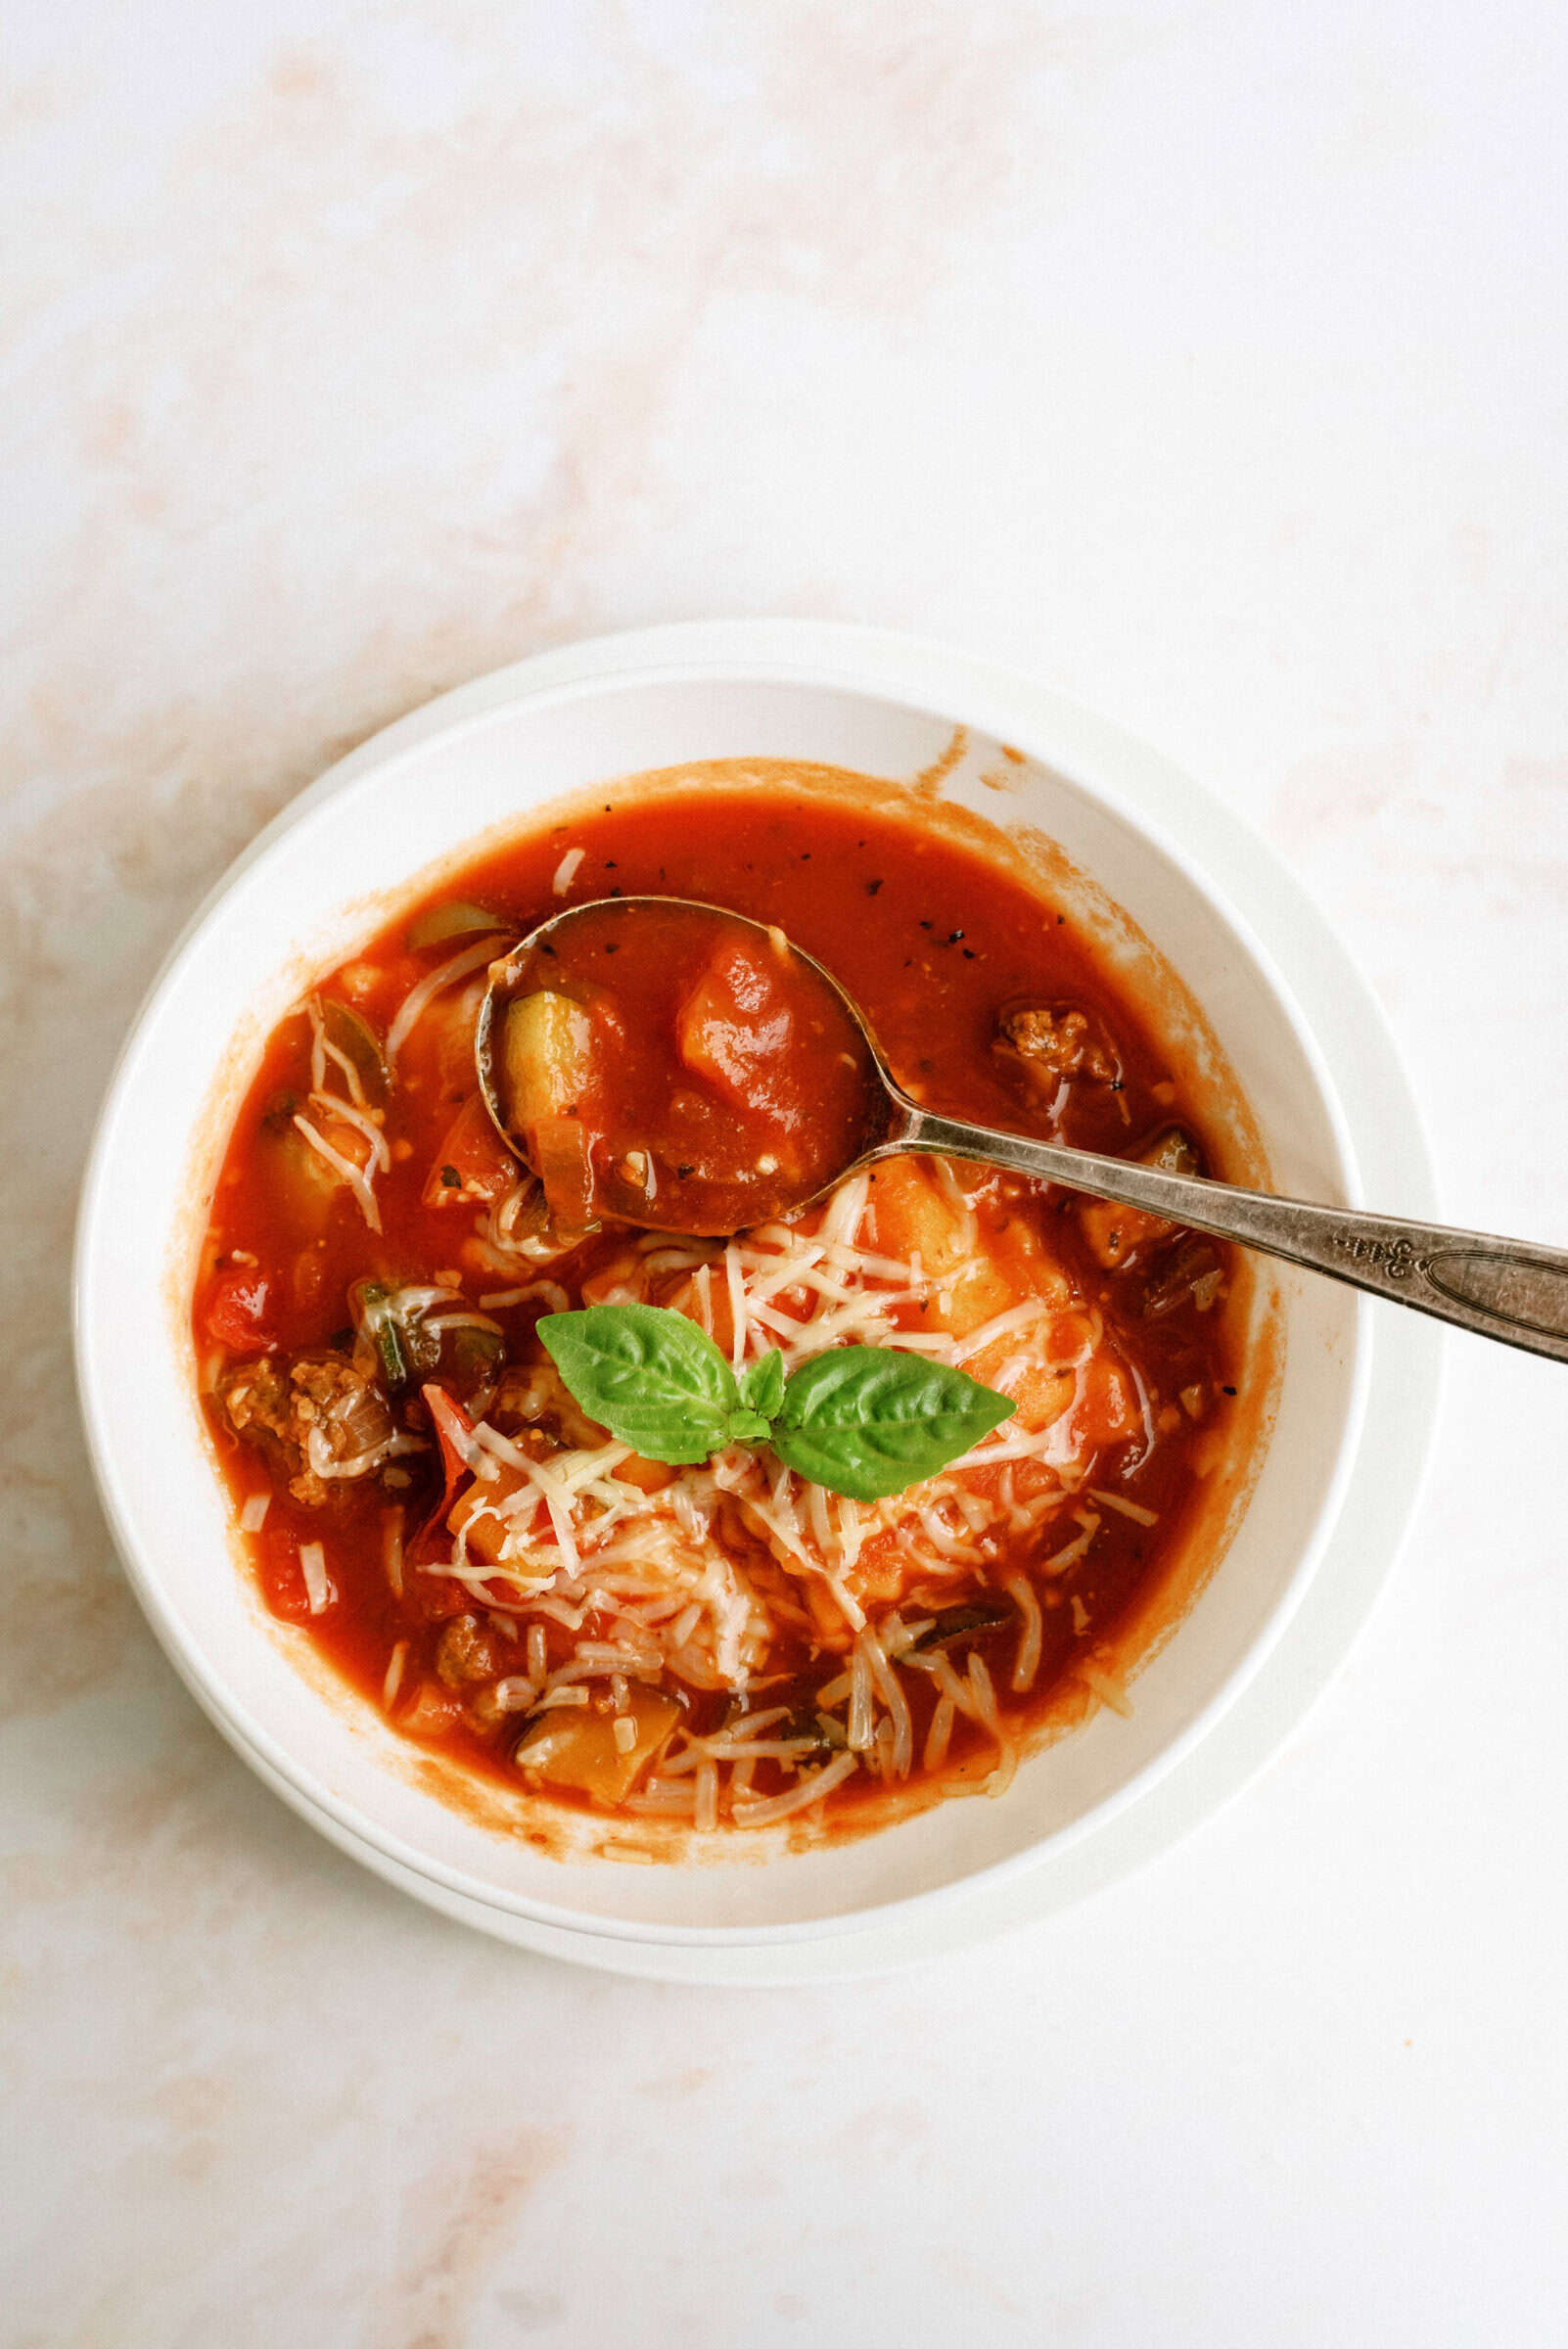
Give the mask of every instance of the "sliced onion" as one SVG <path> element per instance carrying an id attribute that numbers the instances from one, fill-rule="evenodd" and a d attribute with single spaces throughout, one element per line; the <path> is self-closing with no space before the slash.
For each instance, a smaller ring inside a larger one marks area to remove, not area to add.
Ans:
<path id="1" fill-rule="evenodd" d="M 485 908 L 471 900 L 458 899 L 428 908 L 412 922 L 406 934 L 408 947 L 416 950 L 468 936 L 503 932 L 510 926 Z"/>

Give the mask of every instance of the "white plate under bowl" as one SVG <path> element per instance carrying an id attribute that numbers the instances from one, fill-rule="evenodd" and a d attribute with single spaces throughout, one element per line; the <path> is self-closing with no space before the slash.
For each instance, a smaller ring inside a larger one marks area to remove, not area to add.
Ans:
<path id="1" fill-rule="evenodd" d="M 105 1107 L 84 1189 L 77 1257 L 76 1330 L 82 1400 L 101 1491 L 137 1593 L 176 1666 L 226 1735 L 306 1817 L 433 1905 L 552 1953 L 642 1971 L 785 1979 L 794 1970 L 847 1971 L 1033 1911 L 1048 1880 L 1066 1888 L 1154 1850 L 1242 1779 L 1287 1729 L 1375 1596 L 1411 1501 L 1432 1413 L 1440 1334 L 1408 1315 L 1378 1314 L 1335 1285 L 1287 1275 L 1288 1358 L 1276 1432 L 1235 1544 L 1176 1636 L 1138 1681 L 1132 1722 L 1102 1713 L 1083 1733 L 1027 1766 L 1003 1801 L 945 1805 L 885 1834 L 770 1865 L 670 1869 L 549 1860 L 444 1806 L 409 1776 L 405 1749 L 371 1711 L 298 1670 L 300 1637 L 271 1623 L 226 1552 L 222 1504 L 191 1397 L 188 1356 L 173 1308 L 189 1167 L 214 1080 L 241 1034 L 257 1041 L 314 962 L 329 968 L 364 930 L 366 901 L 487 827 L 588 783 L 697 759 L 771 755 L 911 777 L 943 753 L 955 722 L 969 728 L 972 755 L 945 787 L 994 819 L 1003 810 L 979 782 L 992 745 L 1008 742 L 1030 755 L 1017 815 L 1047 830 L 1130 910 L 1194 988 L 1258 1113 L 1279 1188 L 1356 1198 L 1365 1170 L 1379 1202 L 1426 1213 L 1431 1188 L 1412 1109 L 1379 1018 L 1325 928 L 1269 853 L 1176 769 L 1056 697 L 965 658 L 879 633 L 761 622 L 656 630 L 551 654 L 453 694 L 363 747 L 305 794 L 249 851 L 178 944 L 133 1029 Z M 1332 1565 L 1339 1587 L 1326 1631 L 1247 1736 L 1221 1736 L 1247 1691 Z M 1382 1458 L 1375 1501 L 1365 1475 L 1369 1429 Z M 1188 1804 L 1169 1800 L 1173 1772 L 1193 1791 Z M 1387 1445 L 1399 1423 L 1391 1502 Z"/>

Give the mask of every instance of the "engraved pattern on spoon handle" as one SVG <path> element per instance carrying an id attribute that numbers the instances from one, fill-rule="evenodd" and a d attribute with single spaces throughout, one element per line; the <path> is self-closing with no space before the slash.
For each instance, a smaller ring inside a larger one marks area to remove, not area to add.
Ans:
<path id="1" fill-rule="evenodd" d="M 1360 1211 L 1307 1203 L 1085 1153 L 937 1116 L 910 1104 L 905 1127 L 872 1155 L 910 1149 L 978 1160 L 1159 1215 L 1183 1225 L 1242 1243 L 1483 1335 L 1560 1361 L 1568 1361 L 1568 1252 L 1497 1236 L 1435 1226 Z"/>

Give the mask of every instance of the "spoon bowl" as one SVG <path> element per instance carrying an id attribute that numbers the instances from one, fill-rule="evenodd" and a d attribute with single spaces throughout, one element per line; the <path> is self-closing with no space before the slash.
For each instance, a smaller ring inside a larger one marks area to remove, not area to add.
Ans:
<path id="1" fill-rule="evenodd" d="M 742 1105 L 729 1099 L 714 1131 L 689 1118 L 686 1167 L 680 1149 L 651 1150 L 632 1116 L 629 1155 L 642 1163 L 628 1174 L 624 1151 L 598 1154 L 580 1210 L 680 1234 L 721 1237 L 791 1213 L 834 1187 L 849 1168 L 901 1147 L 908 1119 L 920 1113 L 897 1086 L 863 1012 L 826 968 L 775 928 L 699 900 L 650 894 L 583 901 L 549 917 L 490 967 L 475 1032 L 475 1061 L 480 1089 L 495 1130 L 519 1160 L 538 1171 L 530 1131 L 540 1110 L 575 1111 L 576 1083 L 588 1081 L 593 1048 L 584 1036 L 575 1082 L 555 1083 L 556 1098 L 544 1105 L 539 1097 L 575 1051 L 571 1007 L 535 1020 L 518 1008 L 552 992 L 568 970 L 581 992 L 592 991 L 603 954 L 623 953 L 615 967 L 624 993 L 647 988 L 650 999 L 640 1003 L 650 1033 L 617 1063 L 616 1082 L 636 1088 L 646 1121 L 662 1129 L 683 1072 L 652 1031 L 676 1021 L 679 986 L 655 1007 L 651 996 L 669 988 L 669 961 L 691 945 L 746 941 L 751 955 L 741 981 L 784 989 L 800 1047 L 810 1053 L 816 1081 L 801 1088 L 793 1131 L 780 1102 L 777 1131 L 748 1128 Z M 515 1011 L 527 1046 L 524 1072 L 509 1049 Z M 643 924 L 652 946 L 639 965 L 632 931 Z M 745 1082 L 746 1068 L 726 1071 L 719 1051 L 717 1075 Z M 726 1016 L 722 989 L 714 1017 Z"/>

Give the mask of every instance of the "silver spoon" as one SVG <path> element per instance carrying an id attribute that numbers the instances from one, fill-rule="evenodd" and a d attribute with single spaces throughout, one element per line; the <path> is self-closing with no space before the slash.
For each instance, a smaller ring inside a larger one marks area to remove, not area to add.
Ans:
<path id="1" fill-rule="evenodd" d="M 1311 1204 L 1083 1151 L 943 1116 L 922 1108 L 899 1087 L 858 1006 L 824 966 L 791 942 L 791 951 L 831 990 L 864 1041 L 869 1113 L 860 1148 L 810 1196 L 817 1198 L 854 1170 L 891 1155 L 913 1151 L 975 1161 L 1090 1194 L 1274 1256 L 1471 1331 L 1557 1360 L 1568 1361 L 1568 1253 L 1497 1236 L 1419 1223 L 1359 1210 Z M 508 956 L 492 965 L 476 1031 L 475 1055 L 481 1091 L 499 1134 L 521 1159 L 496 1086 L 494 1042 L 496 1009 L 508 1000 L 532 951 L 577 918 L 612 903 L 623 914 L 644 903 L 715 914 L 769 937 L 766 926 L 700 901 L 651 896 L 593 900 L 567 909 L 532 930 Z M 645 1222 L 666 1226 L 651 1202 Z"/>

